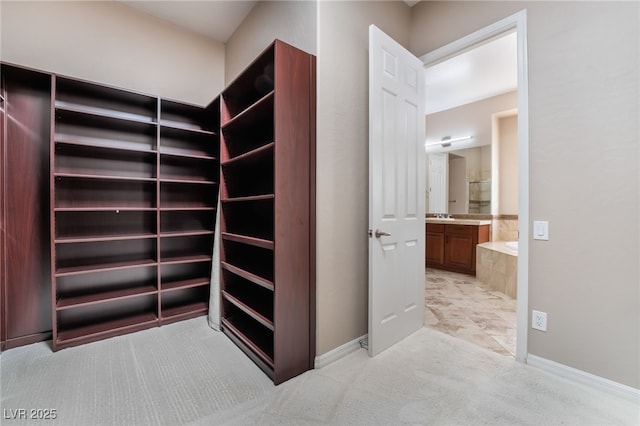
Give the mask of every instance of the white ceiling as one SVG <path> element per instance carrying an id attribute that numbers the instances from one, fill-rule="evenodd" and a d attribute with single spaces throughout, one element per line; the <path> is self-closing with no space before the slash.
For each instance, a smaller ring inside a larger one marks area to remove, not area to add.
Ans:
<path id="1" fill-rule="evenodd" d="M 445 110 L 512 91 L 517 89 L 517 54 L 516 33 L 513 32 L 430 67 L 426 69 L 425 75 L 426 81 L 426 114 Z"/>
<path id="2" fill-rule="evenodd" d="M 221 43 L 225 43 L 255 5 L 258 0 L 246 0 L 184 1 L 157 1 L 127 0 L 116 0 L 121 3 L 184 28 L 203 35 Z"/>

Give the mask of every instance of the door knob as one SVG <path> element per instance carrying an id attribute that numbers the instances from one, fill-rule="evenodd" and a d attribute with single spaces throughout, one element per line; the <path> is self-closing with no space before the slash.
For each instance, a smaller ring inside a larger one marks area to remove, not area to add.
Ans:
<path id="1" fill-rule="evenodd" d="M 382 236 L 391 236 L 391 233 L 386 232 L 384 231 L 380 231 L 378 228 L 375 232 L 375 236 L 376 238 L 380 238 Z"/>

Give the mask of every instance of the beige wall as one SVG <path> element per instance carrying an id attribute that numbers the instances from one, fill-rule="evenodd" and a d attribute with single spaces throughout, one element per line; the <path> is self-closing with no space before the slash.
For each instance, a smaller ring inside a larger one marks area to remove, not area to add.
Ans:
<path id="1" fill-rule="evenodd" d="M 635 2 L 423 2 L 413 7 L 412 16 L 411 49 L 416 55 L 422 55 L 522 9 L 527 8 L 530 141 L 530 220 L 549 220 L 550 241 L 530 241 L 529 276 L 529 310 L 536 309 L 549 313 L 547 333 L 530 330 L 528 334 L 529 353 L 637 388 L 640 384 L 640 260 L 639 102 L 639 4 Z"/>
<path id="2" fill-rule="evenodd" d="M 7 62 L 177 100 L 205 105 L 221 92 L 224 84 L 224 45 L 179 28 L 114 1 L 100 2 L 80 1 L 76 2 L 54 1 L 37 2 L 4 0 L 0 2 L 1 14 L 1 40 L 0 59 Z"/>
<path id="3" fill-rule="evenodd" d="M 426 141 L 440 141 L 444 136 L 459 137 L 469 135 L 473 136 L 473 145 L 490 145 L 492 141 L 492 114 L 517 108 L 517 92 L 513 91 L 508 93 L 499 95 L 446 110 L 427 115 L 425 119 L 426 125 Z M 452 143 L 451 151 L 456 149 L 456 143 Z"/>
<path id="4" fill-rule="evenodd" d="M 499 195 L 498 214 L 503 215 L 518 215 L 518 146 L 517 123 L 517 115 L 506 117 L 498 119 L 498 146 L 499 178 L 498 186 L 499 190 Z"/>
<path id="5" fill-rule="evenodd" d="M 317 1 L 259 1 L 234 33 L 226 43 L 225 72 L 225 78 L 227 85 L 270 44 L 277 38 L 304 51 L 315 55 L 317 51 Z"/>
<path id="6" fill-rule="evenodd" d="M 408 45 L 409 37 L 410 8 L 404 2 L 365 2 L 321 1 L 319 5 L 319 20 L 317 149 L 317 354 L 322 354 L 367 333 L 368 291 L 368 98 L 368 26 L 373 23 L 404 45 Z"/>

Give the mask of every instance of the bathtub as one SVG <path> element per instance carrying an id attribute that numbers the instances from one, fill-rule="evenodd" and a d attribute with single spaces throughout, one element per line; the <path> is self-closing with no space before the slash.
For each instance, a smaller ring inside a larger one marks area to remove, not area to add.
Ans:
<path id="1" fill-rule="evenodd" d="M 518 245 L 518 241 L 496 241 L 479 244 L 477 245 L 476 254 L 476 278 L 481 282 L 487 285 L 492 289 L 497 290 L 515 299 L 517 295 L 517 265 Z"/>

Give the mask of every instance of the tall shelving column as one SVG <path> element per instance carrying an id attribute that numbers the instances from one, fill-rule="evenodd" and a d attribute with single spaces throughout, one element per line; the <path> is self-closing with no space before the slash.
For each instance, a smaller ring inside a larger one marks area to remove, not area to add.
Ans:
<path id="1" fill-rule="evenodd" d="M 160 189 L 160 313 L 162 324 L 206 314 L 208 310 L 209 288 L 218 191 L 219 163 L 219 100 L 215 100 L 205 108 L 161 99 L 160 106 L 159 181 Z"/>
<path id="2" fill-rule="evenodd" d="M 313 190 L 315 111 L 315 57 L 276 39 L 222 94 L 221 159 L 221 282 L 223 331 L 260 367 L 278 384 L 311 368 L 314 355 L 313 305 L 314 281 L 312 263 L 314 240 Z"/>
<path id="3" fill-rule="evenodd" d="M 6 349 L 51 339 L 51 286 L 49 230 L 50 225 L 48 216 L 50 176 L 49 169 L 49 153 L 51 122 L 51 99 L 52 75 L 0 62 L 0 175 L 0 350 Z"/>
<path id="4" fill-rule="evenodd" d="M 53 344 L 54 350 L 158 325 L 156 201 L 157 164 L 157 98 L 62 77 L 54 76 L 54 101 L 52 107 L 54 129 L 51 142 L 51 243 L 53 298 Z"/>

